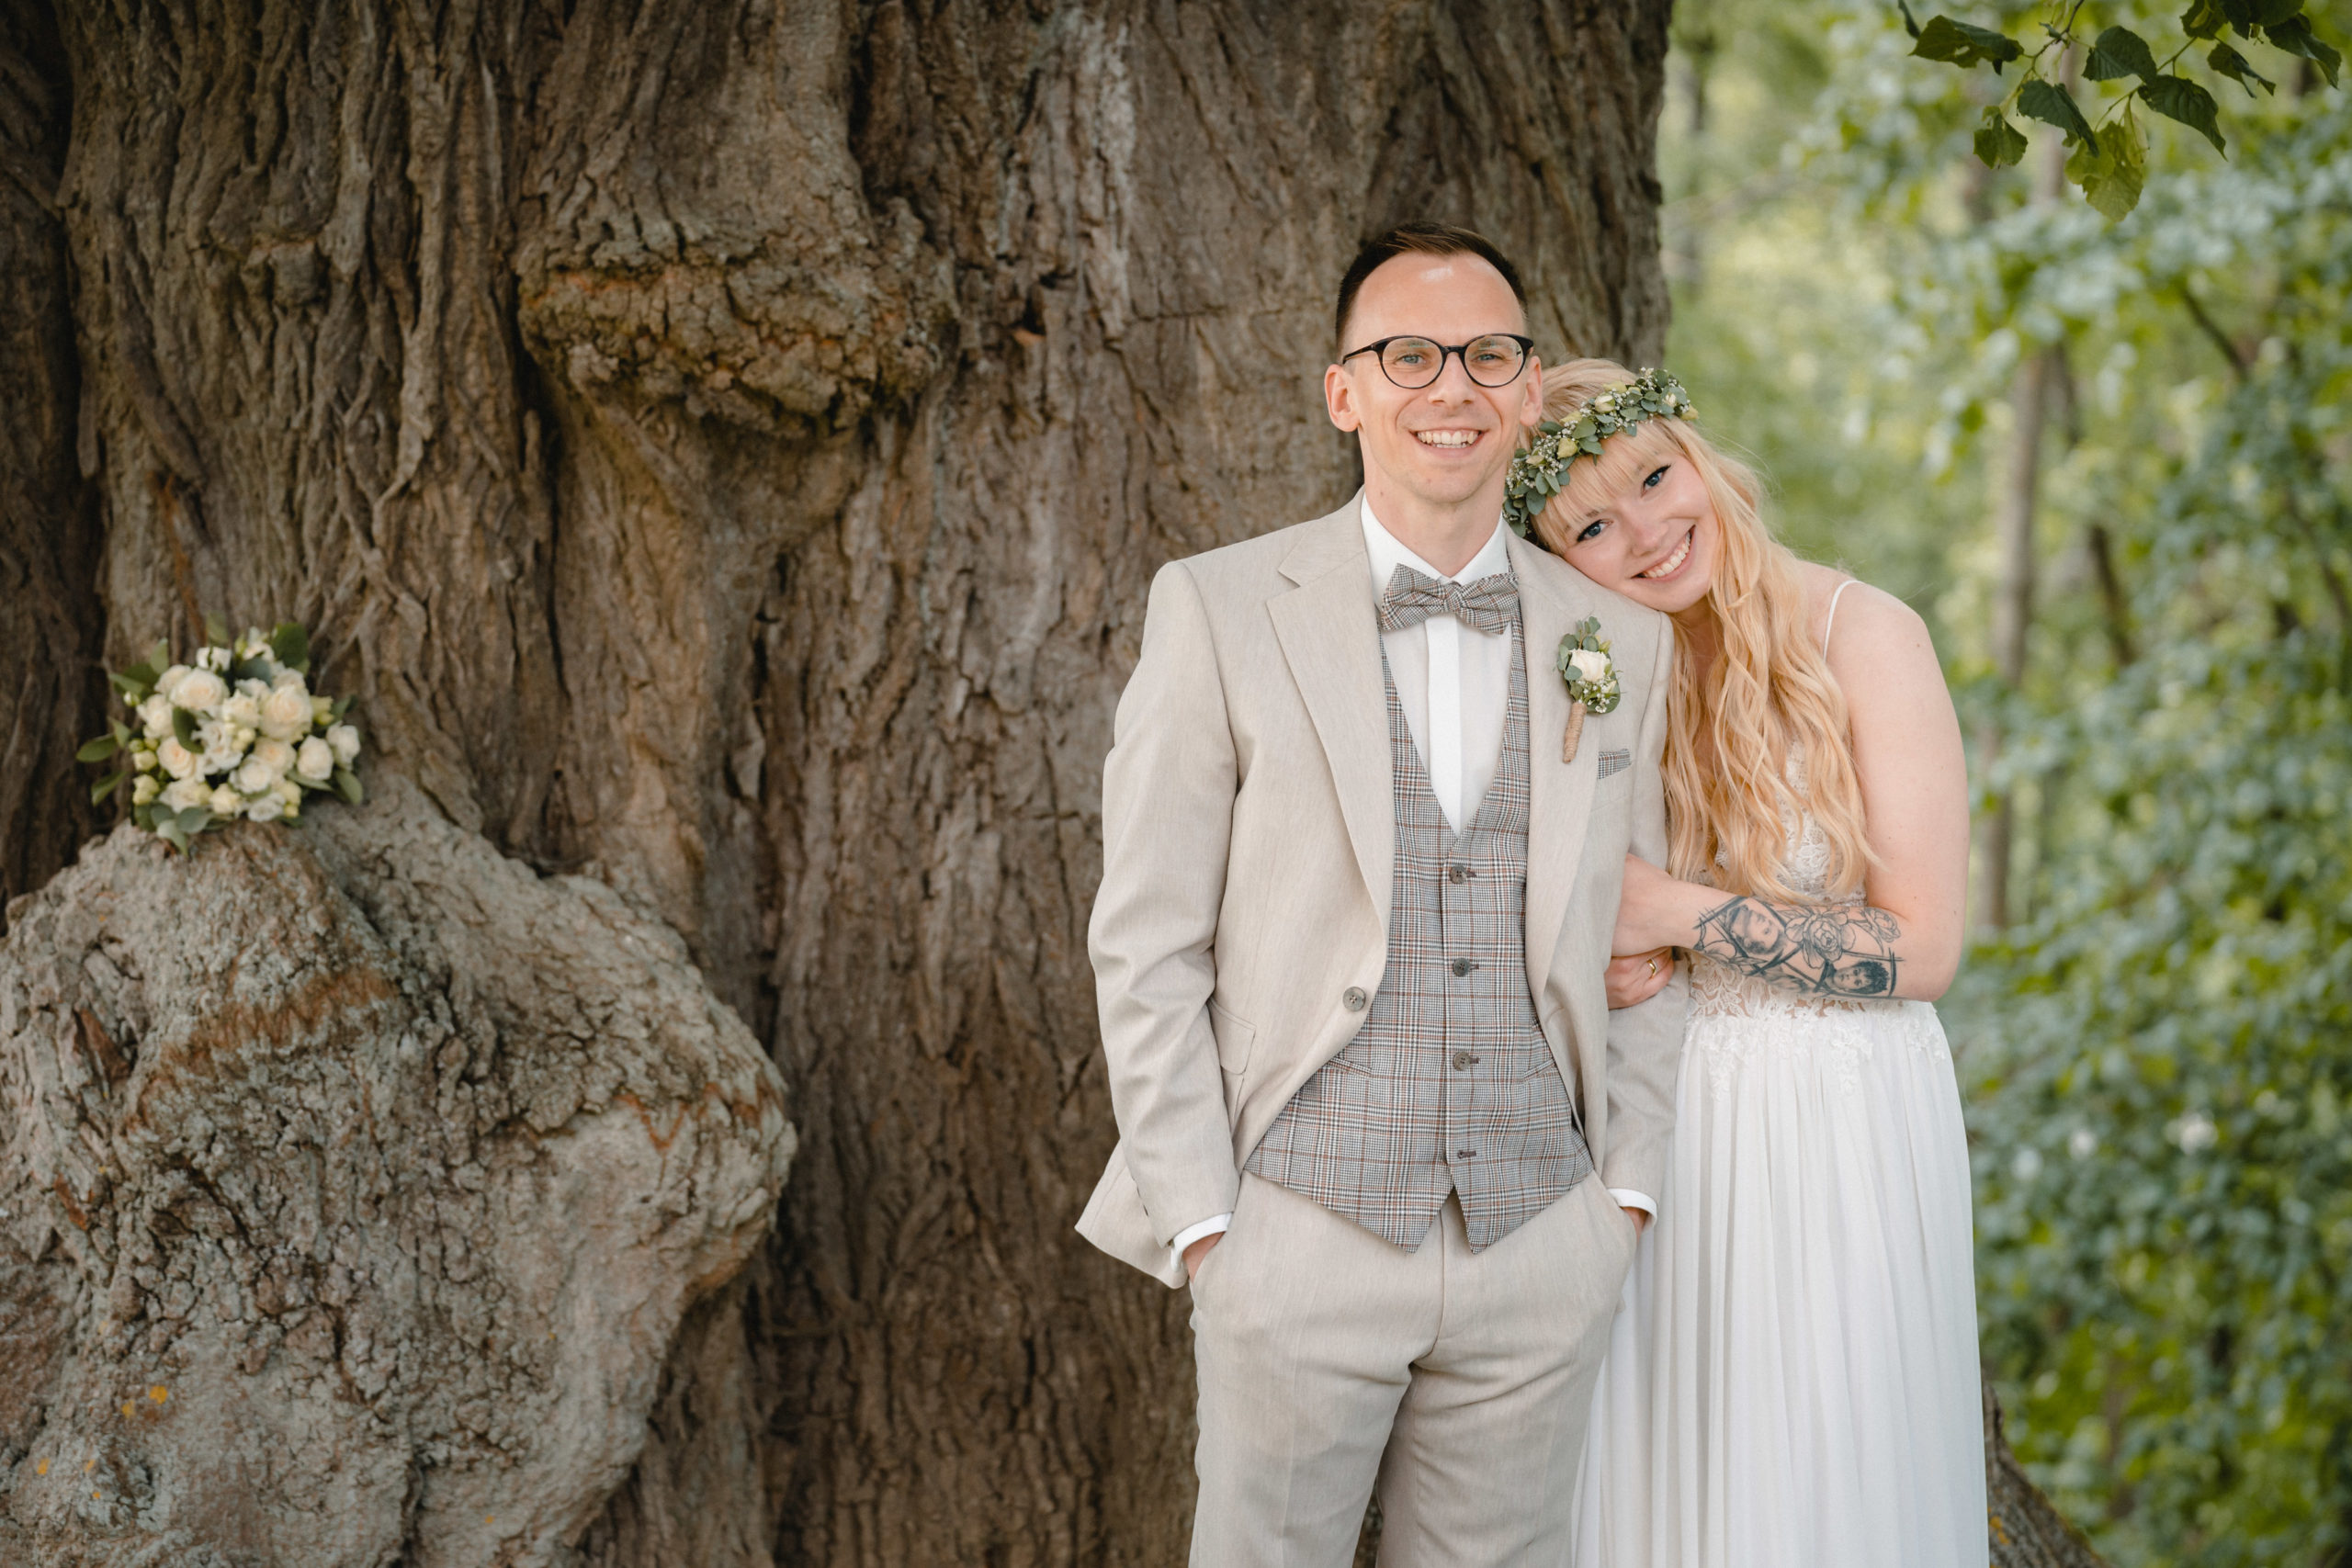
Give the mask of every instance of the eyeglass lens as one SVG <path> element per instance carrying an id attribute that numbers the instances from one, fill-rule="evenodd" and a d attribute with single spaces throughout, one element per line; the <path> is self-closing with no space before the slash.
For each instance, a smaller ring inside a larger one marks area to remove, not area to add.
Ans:
<path id="1" fill-rule="evenodd" d="M 1389 341 L 1379 355 L 1385 374 L 1400 388 L 1415 389 L 1432 384 L 1442 374 L 1446 353 L 1443 347 L 1429 338 L 1405 337 Z M 1507 385 L 1521 373 L 1526 352 L 1513 337 L 1493 333 L 1474 341 L 1460 350 L 1464 368 L 1473 382 L 1490 388 Z"/>

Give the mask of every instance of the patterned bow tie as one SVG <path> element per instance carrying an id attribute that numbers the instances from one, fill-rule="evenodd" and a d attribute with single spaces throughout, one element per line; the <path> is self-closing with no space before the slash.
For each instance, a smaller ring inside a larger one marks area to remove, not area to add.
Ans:
<path id="1" fill-rule="evenodd" d="M 1492 635 L 1505 635 L 1518 617 L 1519 599 L 1515 578 L 1507 571 L 1465 583 L 1440 581 L 1401 563 L 1395 570 L 1378 606 L 1379 626 L 1384 633 L 1402 630 L 1437 615 L 1451 614 L 1466 626 Z"/>

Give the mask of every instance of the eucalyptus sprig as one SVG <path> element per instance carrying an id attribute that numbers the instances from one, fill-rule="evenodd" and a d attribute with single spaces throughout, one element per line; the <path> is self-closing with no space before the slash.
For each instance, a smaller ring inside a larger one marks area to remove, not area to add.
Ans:
<path id="1" fill-rule="evenodd" d="M 2008 63 L 2023 61 L 2020 77 L 2001 101 L 1987 108 L 1973 141 L 1979 160 L 1994 169 L 2020 162 L 2028 141 L 2009 118 L 2012 113 L 2055 127 L 2071 151 L 2064 169 L 2095 209 L 2115 221 L 2135 209 L 2145 184 L 2147 147 L 2137 107 L 2197 130 L 2226 158 L 2228 152 L 2214 94 L 2174 68 L 2199 44 L 2210 43 L 2203 64 L 2218 77 L 2236 82 L 2251 96 L 2277 89 L 2225 37 L 2227 33 L 2312 62 L 2332 88 L 2337 85 L 2341 53 L 2316 35 L 2301 0 L 2191 0 L 2178 19 L 2184 40 L 2159 62 L 2152 43 L 2126 26 L 2108 26 L 2088 42 L 2081 76 L 2091 82 L 2132 84 L 2101 110 L 2095 125 L 2054 70 L 2076 46 L 2085 0 L 2063 0 L 2047 7 L 2042 41 L 2030 51 L 2004 32 L 1937 15 L 1922 27 L 1903 0 L 1896 2 L 1914 40 L 1913 56 L 1970 69 L 1987 66 L 1998 77 Z"/>

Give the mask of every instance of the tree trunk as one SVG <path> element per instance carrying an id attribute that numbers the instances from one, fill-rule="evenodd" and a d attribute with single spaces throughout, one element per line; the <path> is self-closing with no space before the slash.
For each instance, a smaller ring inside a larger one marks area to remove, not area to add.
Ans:
<path id="1" fill-rule="evenodd" d="M 1151 573 L 1161 561 L 1317 513 L 1353 486 L 1353 457 L 1315 401 L 1337 274 L 1362 236 L 1407 215 L 1473 222 L 1521 260 L 1544 350 L 1655 359 L 1664 327 L 1652 166 L 1668 7 L 1571 0 L 1441 4 L 775 5 L 772 0 L 5 0 L 4 412 L 0 627 L 0 874 L 14 895 L 48 878 L 90 824 L 65 759 L 104 711 L 88 667 L 222 616 L 311 625 L 324 689 L 355 694 L 378 767 L 413 780 L 454 824 L 547 872 L 584 872 L 664 919 L 783 1067 L 804 1142 L 773 1242 L 741 1281 L 693 1308 L 675 1335 L 634 1472 L 569 1549 L 594 1563 L 1161 1563 L 1179 1552 L 1190 1503 L 1191 1380 L 1182 1300 L 1089 1252 L 1069 1228 L 1112 1138 L 1082 931 L 1099 863 L 1096 781 Z"/>

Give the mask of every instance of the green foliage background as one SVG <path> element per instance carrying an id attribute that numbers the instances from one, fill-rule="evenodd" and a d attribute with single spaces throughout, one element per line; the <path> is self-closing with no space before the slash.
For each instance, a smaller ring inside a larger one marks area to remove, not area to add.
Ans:
<path id="1" fill-rule="evenodd" d="M 1947 1003 L 1974 1147 L 1983 1345 L 2021 1455 L 2066 1511 L 2121 1566 L 2352 1563 L 2352 105 L 2304 62 L 2243 43 L 2275 96 L 2205 77 L 2221 101 L 2227 160 L 2192 129 L 2151 117 L 2146 193 L 2131 217 L 2110 224 L 2074 189 L 2036 199 L 2045 126 L 2018 166 L 1988 172 L 1969 151 L 1996 86 L 1985 74 L 1916 59 L 1895 7 L 1798 0 L 1681 0 L 1662 155 L 1677 309 L 1668 357 L 1713 431 L 1761 460 L 1792 543 L 1904 595 L 1930 618 L 1970 731 L 2006 737 L 1979 798 L 2011 791 L 2018 816 L 2010 930 L 1987 933 Z M 2007 392 L 2021 355 L 2063 344 L 2072 389 L 2045 424 L 2037 608 L 2028 678 L 2014 691 L 1992 675 L 1987 632 L 1997 579 L 1991 497 L 2018 437 Z M 2177 6 L 2085 6 L 2086 21 L 2177 39 Z M 1945 8 L 2033 45 L 2043 7 L 1991 4 Z M 2312 5 L 2319 34 L 2344 46 L 2352 6 Z M 2129 84 L 2079 84 L 2086 113 Z M 2103 532 L 2113 592 L 2104 591 L 2093 531 Z"/>

